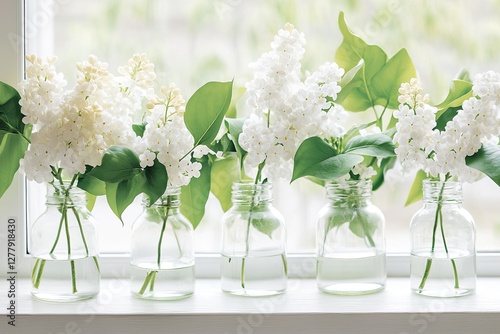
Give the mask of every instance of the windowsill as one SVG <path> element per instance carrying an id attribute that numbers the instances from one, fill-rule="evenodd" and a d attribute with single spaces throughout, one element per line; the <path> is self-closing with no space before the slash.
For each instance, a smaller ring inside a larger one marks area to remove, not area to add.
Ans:
<path id="1" fill-rule="evenodd" d="M 29 293 L 29 279 L 18 280 L 16 307 L 16 329 L 23 329 L 28 332 L 69 333 L 138 333 L 147 329 L 151 332 L 162 329 L 164 333 L 306 333 L 355 333 L 374 332 L 387 333 L 495 333 L 500 325 L 500 278 L 479 278 L 476 293 L 464 297 L 443 299 L 418 296 L 410 292 L 408 278 L 390 278 L 384 291 L 376 294 L 361 296 L 329 296 L 318 291 L 314 279 L 290 279 L 287 293 L 267 298 L 246 298 L 233 296 L 222 293 L 217 279 L 198 279 L 194 296 L 178 301 L 148 301 L 135 298 L 128 293 L 128 279 L 102 279 L 100 295 L 95 299 L 77 303 L 46 303 L 33 300 Z M 6 294 L 2 293 L 1 305 L 9 305 Z M 7 321 L 4 316 L 0 329 L 7 328 Z M 1 313 L 6 314 L 6 306 Z"/>

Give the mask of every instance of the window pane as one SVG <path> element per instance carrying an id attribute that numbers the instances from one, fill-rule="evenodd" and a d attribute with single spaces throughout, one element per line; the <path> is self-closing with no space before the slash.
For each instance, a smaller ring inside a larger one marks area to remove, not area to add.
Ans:
<path id="1" fill-rule="evenodd" d="M 92 53 L 109 63 L 112 70 L 125 63 L 133 53 L 146 53 L 155 64 L 161 85 L 176 82 L 186 98 L 208 80 L 228 81 L 234 78 L 235 98 L 240 96 L 245 83 L 251 76 L 247 65 L 267 51 L 275 33 L 289 20 L 307 37 L 306 54 L 302 64 L 303 70 L 313 71 L 325 61 L 330 61 L 342 39 L 336 22 L 339 10 L 345 11 L 348 24 L 369 43 L 380 45 L 391 56 L 403 47 L 407 48 L 421 77 L 422 84 L 435 103 L 445 98 L 450 81 L 464 66 L 473 74 L 490 69 L 498 70 L 498 46 L 500 42 L 500 4 L 495 1 L 482 1 L 480 6 L 470 1 L 445 0 L 441 1 L 347 0 L 330 1 L 232 0 L 186 0 L 182 1 L 168 0 L 27 0 L 28 37 L 27 52 L 39 55 L 55 55 L 59 57 L 58 69 L 64 73 L 70 84 L 74 81 L 74 65 Z M 299 179 L 290 186 L 286 180 L 275 184 L 275 205 L 284 214 L 288 227 L 288 248 L 291 253 L 314 252 L 316 216 L 325 202 L 323 188 Z M 386 185 L 374 195 L 374 201 L 386 214 L 388 251 L 408 252 L 408 223 L 421 204 L 403 207 L 413 176 L 401 176 L 395 172 L 388 175 Z M 465 186 L 465 206 L 475 217 L 478 229 L 478 249 L 483 250 L 498 249 L 497 242 L 500 232 L 500 221 L 496 204 L 500 198 L 500 192 L 492 181 L 484 179 L 476 184 Z M 94 210 L 101 233 L 101 249 L 103 253 L 128 252 L 131 223 L 140 211 L 140 199 L 125 212 L 125 227 L 118 221 L 107 207 L 104 199 L 100 199 Z M 198 252 L 219 252 L 219 222 L 222 212 L 216 200 L 211 198 L 208 204 L 206 216 L 196 232 Z M 42 187 L 30 185 L 30 218 L 36 217 L 43 208 Z M 246 115 L 245 104 L 243 100 L 238 104 L 240 116 Z M 352 116 L 353 122 L 363 119 L 365 112 Z"/>

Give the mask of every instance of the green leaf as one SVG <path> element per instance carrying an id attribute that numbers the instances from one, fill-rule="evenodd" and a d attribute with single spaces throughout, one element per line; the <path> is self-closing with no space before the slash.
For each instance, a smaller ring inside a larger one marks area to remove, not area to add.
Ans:
<path id="1" fill-rule="evenodd" d="M 436 120 L 436 125 L 434 129 L 441 130 L 439 131 L 444 131 L 447 123 L 453 119 L 457 114 L 461 107 L 452 107 L 448 108 L 442 113 L 440 115 Z"/>
<path id="2" fill-rule="evenodd" d="M 0 181 L 0 199 L 10 186 L 15 175 L 19 167 L 19 160 L 23 158 L 28 146 L 28 142 L 31 131 L 31 125 L 25 125 L 22 121 L 24 116 L 21 111 L 21 106 L 19 105 L 20 97 L 15 88 L 0 81 L 0 168 L 1 174 Z"/>
<path id="3" fill-rule="evenodd" d="M 373 122 L 359 124 L 357 125 L 352 126 L 344 135 L 343 138 L 344 142 L 348 142 L 354 137 L 360 134 L 360 130 L 365 129 L 371 126 L 376 124 L 376 121 L 371 121 Z"/>
<path id="4" fill-rule="evenodd" d="M 19 167 L 20 160 L 24 155 L 28 145 L 27 141 L 22 137 L 18 135 L 10 133 L 6 133 L 0 140 L 0 199 L 10 186 L 15 175 Z"/>
<path id="5" fill-rule="evenodd" d="M 407 206 L 416 202 L 422 199 L 423 194 L 422 187 L 422 181 L 427 178 L 427 174 L 422 170 L 419 170 L 416 175 L 414 181 L 412 185 L 406 201 L 405 206 Z"/>
<path id="6" fill-rule="evenodd" d="M 305 140 L 299 147 L 294 158 L 294 166 L 292 182 L 300 177 L 307 176 L 312 176 L 324 180 L 331 180 L 346 174 L 351 170 L 354 165 L 364 160 L 362 156 L 350 154 L 344 154 L 338 155 L 334 149 L 319 137 L 312 137 Z"/>
<path id="7" fill-rule="evenodd" d="M 101 165 L 94 168 L 89 174 L 107 183 L 117 183 L 129 179 L 142 172 L 142 170 L 138 156 L 133 151 L 128 148 L 119 146 L 111 146 L 106 152 L 103 157 Z"/>
<path id="8" fill-rule="evenodd" d="M 106 183 L 106 197 L 109 205 L 112 210 L 119 219 L 123 223 L 122 215 L 125 210 L 144 189 L 146 180 L 143 174 L 138 174 L 133 177 L 129 179 L 121 181 L 117 183 Z"/>
<path id="9" fill-rule="evenodd" d="M 362 155 L 377 157 L 388 157 L 395 156 L 395 147 L 393 142 L 390 137 L 383 133 L 377 133 L 375 134 L 371 134 L 364 136 L 357 136 L 351 139 L 347 144 L 345 148 L 345 153 L 352 153 Z"/>
<path id="10" fill-rule="evenodd" d="M 85 192 L 87 201 L 86 208 L 90 211 L 92 211 L 94 207 L 96 202 L 97 196 L 91 194 L 87 192 Z"/>
<path id="11" fill-rule="evenodd" d="M 242 132 L 242 130 L 245 119 L 230 119 L 228 118 L 224 121 L 229 134 L 234 144 L 240 163 L 240 169 L 243 169 L 243 165 L 244 159 L 247 153 L 239 144 L 239 137 Z"/>
<path id="12" fill-rule="evenodd" d="M 266 235 L 270 238 L 272 238 L 272 234 L 274 230 L 275 230 L 280 226 L 280 222 L 278 220 L 274 219 L 269 219 L 269 217 L 259 217 L 259 215 L 255 215 L 258 217 L 254 217 L 254 215 L 252 215 L 251 222 L 252 226 L 253 226 L 260 232 Z"/>
<path id="13" fill-rule="evenodd" d="M 436 117 L 439 117 L 441 113 L 445 110 L 450 107 L 457 107 L 461 106 L 463 102 L 472 96 L 472 83 L 467 81 L 459 80 L 453 80 L 453 81 L 450 87 L 449 92 L 445 100 L 436 106 L 439 110 L 437 113 Z"/>
<path id="14" fill-rule="evenodd" d="M 121 219 L 121 215 L 119 212 L 116 199 L 117 195 L 117 193 L 118 183 L 106 183 L 106 198 L 109 206 L 115 215 Z M 123 225 L 123 220 L 122 223 Z"/>
<path id="15" fill-rule="evenodd" d="M 465 81 L 470 82 L 472 81 L 470 75 L 469 71 L 464 68 L 461 70 L 457 76 L 457 79 Z"/>
<path id="16" fill-rule="evenodd" d="M 409 82 L 412 78 L 416 78 L 416 70 L 406 49 L 402 49 L 392 57 L 373 77 L 369 82 L 369 89 L 373 95 L 374 104 L 377 105 L 386 106 L 390 109 L 397 109 L 399 104 L 398 99 L 399 93 L 398 91 L 402 83 Z"/>
<path id="17" fill-rule="evenodd" d="M 240 172 L 238 160 L 237 156 L 229 156 L 222 159 L 214 161 L 211 170 L 211 191 L 219 201 L 224 212 L 231 208 L 232 204 L 231 198 L 232 184 L 240 180 Z"/>
<path id="18" fill-rule="evenodd" d="M 373 215 L 371 212 L 367 212 L 363 210 L 355 210 L 353 214 L 352 218 L 349 224 L 349 228 L 357 237 L 364 238 L 368 236 L 372 236 L 377 229 L 378 221 L 378 217 Z"/>
<path id="19" fill-rule="evenodd" d="M 144 123 L 140 124 L 133 124 L 132 127 L 133 130 L 136 135 L 140 137 L 143 137 L 144 133 L 146 129 L 147 123 Z"/>
<path id="20" fill-rule="evenodd" d="M 500 146 L 491 144 L 484 144 L 474 155 L 466 157 L 466 165 L 479 171 L 483 173 L 493 180 L 496 184 L 500 186 Z"/>
<path id="21" fill-rule="evenodd" d="M 216 138 L 225 115 L 231 102 L 232 88 L 232 81 L 230 82 L 209 82 L 197 90 L 189 100 L 186 106 L 186 110 L 184 114 L 184 119 L 186 126 L 195 139 L 195 147 L 202 144 L 208 145 Z"/>
<path id="22" fill-rule="evenodd" d="M 99 196 L 107 194 L 106 193 L 106 183 L 95 177 L 91 175 L 87 174 L 84 174 L 79 177 L 77 186 L 81 189 L 86 191 L 86 192 L 95 196 Z"/>
<path id="23" fill-rule="evenodd" d="M 401 84 L 417 76 L 412 62 L 406 50 L 402 49 L 389 60 L 385 52 L 378 46 L 366 44 L 362 39 L 352 33 L 345 21 L 342 11 L 339 16 L 339 27 L 344 39 L 336 52 L 335 59 L 338 64 L 346 70 L 345 78 L 340 83 L 342 89 L 338 95 L 336 102 L 341 104 L 346 109 L 350 111 L 364 111 L 369 108 L 378 105 L 392 109 L 398 109 L 398 90 Z"/>
<path id="24" fill-rule="evenodd" d="M 232 140 L 232 139 L 229 138 L 229 134 L 225 133 L 220 139 L 218 145 L 219 143 L 219 146 L 213 145 L 211 149 L 215 151 L 215 152 L 220 151 L 224 154 L 232 152 L 236 153 L 236 148 Z"/>
<path id="25" fill-rule="evenodd" d="M 25 130 L 25 125 L 22 121 L 24 116 L 21 111 L 21 107 L 19 103 L 21 97 L 15 88 L 0 81 L 0 135 L 4 135 L 6 133 L 10 133 L 19 135 L 23 137 Z"/>
<path id="26" fill-rule="evenodd" d="M 376 165 L 376 164 L 372 166 L 377 173 L 377 174 L 372 177 L 372 187 L 373 191 L 377 190 L 382 185 L 385 180 L 385 175 L 389 169 L 390 170 L 394 166 L 396 161 L 397 161 L 397 157 L 393 156 L 395 157 L 391 157 L 383 158 L 380 163 L 380 166 Z"/>
<path id="27" fill-rule="evenodd" d="M 329 216 L 329 220 L 325 227 L 326 228 L 325 235 L 327 235 L 333 228 L 342 226 L 344 224 L 349 223 L 352 219 L 353 214 L 353 210 L 349 207 L 345 208 L 340 207 L 335 209 L 335 214 Z"/>
<path id="28" fill-rule="evenodd" d="M 346 24 L 344 17 L 344 13 L 340 12 L 338 20 L 339 27 L 343 37 L 343 42 L 338 48 L 335 55 L 335 60 L 339 66 L 343 68 L 346 72 L 357 66 L 360 60 L 364 59 L 364 63 L 368 65 L 364 74 L 369 80 L 379 68 L 385 64 L 387 60 L 387 56 L 383 50 L 379 47 L 374 45 L 369 45 L 359 37 L 353 34 Z"/>
<path id="29" fill-rule="evenodd" d="M 211 179 L 210 180 L 211 172 L 211 167 L 207 160 L 202 162 L 202 167 L 200 177 L 196 178 L 192 178 L 189 184 L 181 188 L 181 213 L 190 221 L 194 229 L 198 226 L 204 216 L 205 210 L 205 206 L 209 196 Z"/>
<path id="30" fill-rule="evenodd" d="M 154 203 L 164 194 L 167 187 L 168 178 L 167 174 L 166 167 L 162 164 L 155 158 L 153 166 L 147 166 L 141 174 L 144 178 L 144 182 L 142 191 L 149 196 L 150 203 Z"/>

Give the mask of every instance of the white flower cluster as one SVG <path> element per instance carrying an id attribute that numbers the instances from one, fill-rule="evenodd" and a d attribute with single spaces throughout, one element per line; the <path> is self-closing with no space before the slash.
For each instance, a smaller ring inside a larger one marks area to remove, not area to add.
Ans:
<path id="1" fill-rule="evenodd" d="M 499 115 L 500 103 L 500 74 L 491 72 L 476 75 L 473 84 L 473 97 L 463 102 L 462 106 L 453 119 L 446 124 L 444 131 L 434 129 L 436 125 L 435 115 L 436 109 L 428 105 L 427 97 L 421 95 L 421 90 L 414 78 L 409 84 L 403 84 L 400 89 L 400 109 L 394 113 L 394 117 L 398 119 L 394 141 L 398 145 L 396 152 L 405 170 L 420 168 L 435 177 L 448 174 L 458 177 L 461 182 L 473 182 L 481 176 L 479 172 L 465 165 L 465 158 L 477 152 L 481 147 L 483 143 L 489 142 L 498 143 L 498 137 L 500 133 L 500 119 Z"/>
<path id="2" fill-rule="evenodd" d="M 66 82 L 61 74 L 56 72 L 55 65 L 57 58 L 50 58 L 46 61 L 34 56 L 27 56 L 26 79 L 19 84 L 20 88 L 22 111 L 25 116 L 22 121 L 33 125 L 30 145 L 21 164 L 29 180 L 40 182 L 50 182 L 54 176 L 53 171 L 62 168 L 69 177 L 85 171 L 86 165 L 95 166 L 99 164 L 106 149 L 113 145 L 133 145 L 136 137 L 131 127 L 133 114 L 140 110 L 141 100 L 152 85 L 152 80 L 155 76 L 154 69 L 145 56 L 140 56 L 141 65 L 134 61 L 135 57 L 129 62 L 134 68 L 134 76 L 127 74 L 121 77 L 114 77 L 107 69 L 107 64 L 99 61 L 95 56 L 90 56 L 88 60 L 77 64 L 77 81 L 73 89 L 65 91 Z M 134 87 L 142 87 L 140 91 Z M 150 79 L 147 83 L 143 78 Z"/>
<path id="3" fill-rule="evenodd" d="M 184 122 L 185 102 L 178 88 L 172 83 L 168 88 L 164 86 L 161 89 L 162 96 L 154 96 L 149 102 L 147 106 L 151 113 L 146 118 L 147 125 L 143 136 L 137 145 L 136 150 L 140 153 L 139 157 L 143 168 L 147 166 L 152 166 L 156 157 L 166 167 L 168 178 L 169 186 L 180 186 L 187 185 L 192 177 L 199 178 L 202 165 L 198 161 L 191 162 L 191 154 L 187 154 L 194 145 L 194 138 L 188 130 Z M 208 147 L 202 145 L 197 147 L 193 154 L 195 158 L 199 158 L 209 153 Z"/>
<path id="4" fill-rule="evenodd" d="M 345 131 L 342 126 L 347 117 L 347 113 L 340 105 L 332 106 L 327 97 L 335 100 L 340 89 L 338 82 L 344 72 L 336 63 L 325 63 L 315 72 L 306 78 L 304 82 L 301 81 L 301 60 L 305 51 L 304 46 L 306 42 L 303 34 L 296 29 L 290 24 L 286 24 L 278 33 L 271 44 L 271 51 L 263 54 L 256 62 L 250 65 L 254 72 L 254 77 L 246 86 L 249 97 L 248 104 L 252 109 L 252 114 L 245 122 L 239 140 L 240 146 L 248 152 L 245 163 L 250 167 L 254 168 L 265 162 L 267 177 L 273 178 L 278 177 L 290 178 L 293 158 L 298 147 L 302 141 L 311 136 L 334 137 L 342 135 Z"/>

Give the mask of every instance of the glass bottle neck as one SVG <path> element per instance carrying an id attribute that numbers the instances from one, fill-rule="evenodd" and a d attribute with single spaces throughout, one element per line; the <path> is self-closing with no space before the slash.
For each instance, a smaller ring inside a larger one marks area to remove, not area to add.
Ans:
<path id="1" fill-rule="evenodd" d="M 268 182 L 263 184 L 245 183 L 233 183 L 232 190 L 232 201 L 233 205 L 238 206 L 257 206 L 268 205 L 272 203 L 272 184 Z"/>
<path id="2" fill-rule="evenodd" d="M 179 209 L 180 205 L 180 199 L 181 187 L 172 187 L 166 189 L 165 193 L 157 200 L 150 206 L 150 200 L 148 196 L 144 194 L 143 201 L 143 205 L 146 207 L 165 207 L 174 210 Z"/>
<path id="3" fill-rule="evenodd" d="M 70 182 L 66 181 L 60 182 L 56 180 L 52 181 L 54 182 L 47 183 L 46 206 L 58 206 L 65 205 L 69 207 L 84 206 L 86 205 L 86 198 L 85 191 L 79 188 L 77 188 L 75 184 L 71 185 Z"/>
<path id="4" fill-rule="evenodd" d="M 358 206 L 363 206 L 371 204 L 372 190 L 372 185 L 371 180 L 351 180 L 347 181 L 331 181 L 325 185 L 327 198 L 333 206 L 343 206 L 347 205 L 351 207 Z"/>
<path id="5" fill-rule="evenodd" d="M 447 204 L 461 204 L 463 200 L 463 193 L 461 183 L 454 181 L 436 181 L 425 179 L 427 180 L 423 180 L 423 202 L 426 204 L 434 204 L 438 203 Z"/>

